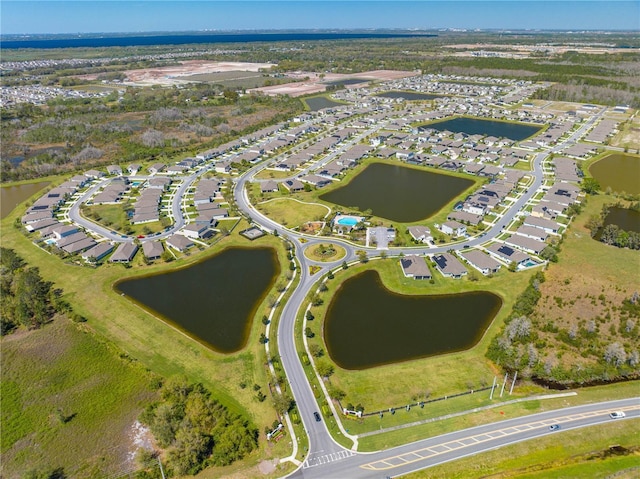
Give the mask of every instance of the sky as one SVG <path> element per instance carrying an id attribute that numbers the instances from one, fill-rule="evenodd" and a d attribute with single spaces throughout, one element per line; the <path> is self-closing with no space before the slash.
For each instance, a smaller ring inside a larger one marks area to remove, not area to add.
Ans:
<path id="1" fill-rule="evenodd" d="M 90 0 L 60 1 L 0 0 L 0 33 L 7 34 L 182 31 L 215 30 L 395 28 L 412 29 L 452 28 L 469 29 L 617 30 L 640 30 L 640 0 L 627 1 L 607 0 L 542 1 L 536 0 L 270 0 L 197 1 L 177 0 L 145 0 L 139 1 L 117 0 L 96 1 Z"/>

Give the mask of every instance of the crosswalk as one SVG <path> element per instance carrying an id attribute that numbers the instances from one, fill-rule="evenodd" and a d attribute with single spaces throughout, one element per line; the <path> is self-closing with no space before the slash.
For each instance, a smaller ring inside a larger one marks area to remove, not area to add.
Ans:
<path id="1" fill-rule="evenodd" d="M 312 457 L 307 458 L 303 464 L 303 469 L 317 466 L 329 463 L 338 461 L 355 455 L 355 453 L 351 451 L 347 450 L 341 450 L 336 452 L 325 454 L 319 453 L 312 455 Z"/>

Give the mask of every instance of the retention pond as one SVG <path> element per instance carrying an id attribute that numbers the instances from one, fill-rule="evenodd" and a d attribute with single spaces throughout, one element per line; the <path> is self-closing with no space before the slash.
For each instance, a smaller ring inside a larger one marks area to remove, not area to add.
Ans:
<path id="1" fill-rule="evenodd" d="M 272 286 L 280 271 L 275 250 L 268 248 L 229 248 L 214 256 L 192 266 L 168 273 L 123 281 L 116 285 L 117 290 L 195 339 L 220 352 L 229 353 L 237 351 L 245 345 L 249 335 L 253 317 L 257 308 Z"/>
<path id="2" fill-rule="evenodd" d="M 624 192 L 632 194 L 640 194 L 640 156 L 636 156 L 619 153 L 614 153 L 592 164 L 589 169 L 590 174 L 599 182 L 602 190 L 609 188 L 619 193 Z"/>
<path id="3" fill-rule="evenodd" d="M 502 301 L 500 297 L 490 292 L 474 292 L 446 295 L 404 295 L 393 293 L 384 287 L 377 272 L 370 270 L 346 280 L 338 290 L 330 303 L 325 321 L 324 338 L 330 357 L 342 368 L 355 370 L 469 349 L 479 341 L 501 307 Z"/>
<path id="4" fill-rule="evenodd" d="M 0 219 L 4 218 L 19 204 L 26 200 L 49 184 L 49 182 L 39 182 L 4 187 L 0 188 Z"/>
<path id="5" fill-rule="evenodd" d="M 468 135 L 480 135 L 493 136 L 499 138 L 507 138 L 514 141 L 521 141 L 538 133 L 543 128 L 540 126 L 528 124 L 499 121 L 474 118 L 461 117 L 423 125 L 421 129 L 433 129 L 437 131 L 449 131 L 455 133 L 464 133 Z"/>
<path id="6" fill-rule="evenodd" d="M 396 165 L 373 163 L 367 167 L 346 185 L 322 195 L 321 199 L 346 207 L 357 207 L 360 211 L 371 210 L 374 215 L 391 220 L 405 223 L 418 221 L 431 216 L 475 183 L 469 179 Z"/>

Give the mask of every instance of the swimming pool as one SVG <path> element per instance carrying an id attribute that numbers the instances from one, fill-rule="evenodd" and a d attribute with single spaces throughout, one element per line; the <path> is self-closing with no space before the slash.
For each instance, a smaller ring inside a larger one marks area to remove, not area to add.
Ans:
<path id="1" fill-rule="evenodd" d="M 355 218 L 351 217 L 343 217 L 338 220 L 337 223 L 341 225 L 351 226 L 355 226 L 359 221 Z"/>
<path id="2" fill-rule="evenodd" d="M 530 259 L 523 263 L 523 267 L 530 267 L 537 266 L 538 264 L 538 263 Z"/>

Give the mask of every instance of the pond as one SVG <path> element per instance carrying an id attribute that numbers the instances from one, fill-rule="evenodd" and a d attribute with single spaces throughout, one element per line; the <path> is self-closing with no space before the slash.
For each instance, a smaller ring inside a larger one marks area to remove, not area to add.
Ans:
<path id="1" fill-rule="evenodd" d="M 609 186 L 613 191 L 620 192 L 624 192 L 632 194 L 640 194 L 640 156 L 636 156 L 620 153 L 614 153 L 592 164 L 589 169 L 590 174 L 599 182 L 602 190 L 606 190 Z"/>
<path id="2" fill-rule="evenodd" d="M 375 216 L 398 222 L 414 222 L 430 217 L 461 193 L 474 184 L 473 180 L 396 165 L 374 163 L 369 165 L 346 185 L 321 195 L 321 199 L 349 208 L 356 206 L 361 212 L 370 209 Z"/>
<path id="3" fill-rule="evenodd" d="M 427 94 L 423 93 L 416 92 L 394 91 L 387 92 L 375 95 L 377 97 L 389 98 L 394 99 L 403 98 L 408 101 L 423 100 L 429 100 L 438 98 L 442 98 L 442 95 Z"/>
<path id="4" fill-rule="evenodd" d="M 122 281 L 116 285 L 116 290 L 128 296 L 142 306 L 183 331 L 198 341 L 220 352 L 229 353 L 237 351 L 244 347 L 248 338 L 256 309 L 266 296 L 280 272 L 276 251 L 271 248 L 229 248 L 216 255 L 190 267 L 158 275 Z"/>
<path id="5" fill-rule="evenodd" d="M 9 186 L 0 188 L 0 219 L 5 218 L 19 204 L 23 202 L 42 189 L 49 185 L 49 182 L 38 182 L 13 186 Z"/>
<path id="6" fill-rule="evenodd" d="M 603 227 L 610 225 L 617 225 L 622 230 L 640 233 L 640 211 L 637 211 L 625 208 L 615 206 L 610 208 L 608 213 L 604 219 Z M 597 233 L 596 239 L 600 239 L 600 232 Z"/>
<path id="7" fill-rule="evenodd" d="M 308 107 L 312 111 L 318 111 L 322 109 L 340 106 L 344 105 L 343 103 L 339 103 L 332 100 L 323 96 L 318 96 L 316 97 L 311 97 L 304 100 Z"/>
<path id="8" fill-rule="evenodd" d="M 338 366 L 346 369 L 355 370 L 469 349 L 479 341 L 502 305 L 501 297 L 489 292 L 474 292 L 446 295 L 403 295 L 394 293 L 385 288 L 377 271 L 369 270 L 345 281 L 336 292 L 327 311 L 324 330 L 324 338 L 329 355 Z"/>
<path id="9" fill-rule="evenodd" d="M 455 133 L 464 133 L 468 135 L 480 135 L 493 136 L 499 138 L 506 138 L 515 141 L 520 141 L 530 137 L 542 130 L 542 126 L 520 123 L 515 123 L 475 118 L 460 117 L 424 125 L 420 129 L 433 129 L 439 131 L 449 131 Z"/>

